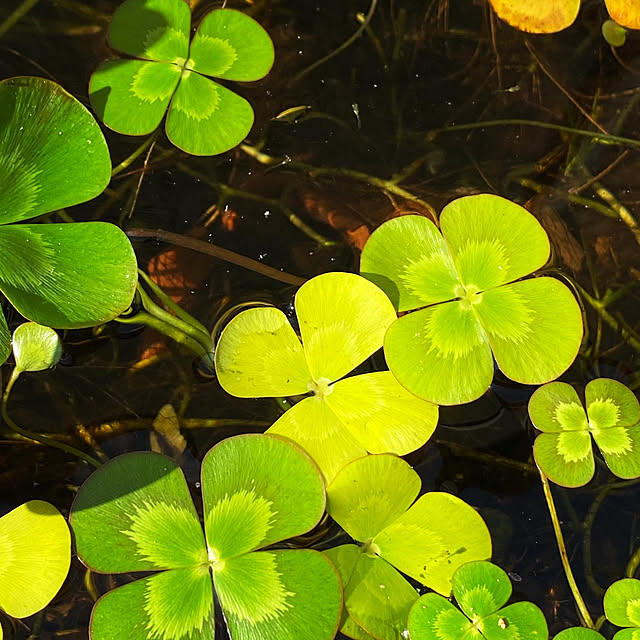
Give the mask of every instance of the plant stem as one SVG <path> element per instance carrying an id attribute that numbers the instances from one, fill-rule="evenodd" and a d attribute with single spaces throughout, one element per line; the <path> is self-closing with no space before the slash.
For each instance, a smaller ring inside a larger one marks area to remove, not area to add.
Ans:
<path id="1" fill-rule="evenodd" d="M 141 145 L 137 148 L 126 158 L 115 167 L 112 169 L 112 178 L 126 169 L 155 142 L 159 134 L 159 130 L 157 130 L 150 135 L 149 135 Z"/>
<path id="2" fill-rule="evenodd" d="M 8 16 L 0 26 L 0 38 L 2 38 L 14 25 L 16 23 L 37 4 L 38 0 L 23 0 L 23 2 L 15 8 L 13 12 Z"/>
<path id="3" fill-rule="evenodd" d="M 94 467 L 97 468 L 101 466 L 101 462 L 95 458 L 76 448 L 44 435 L 34 433 L 18 426 L 8 415 L 7 406 L 9 395 L 13 386 L 17 380 L 21 372 L 18 368 L 14 369 L 3 394 L 0 410 L 5 423 L 10 429 L 22 437 L 39 443 L 57 448 L 82 459 Z"/>
<path id="4" fill-rule="evenodd" d="M 540 476 L 545 498 L 550 515 L 564 571 L 575 601 L 584 624 L 591 629 L 595 628 L 594 624 L 575 580 L 570 564 L 566 549 L 564 540 L 548 480 L 541 470 Z"/>

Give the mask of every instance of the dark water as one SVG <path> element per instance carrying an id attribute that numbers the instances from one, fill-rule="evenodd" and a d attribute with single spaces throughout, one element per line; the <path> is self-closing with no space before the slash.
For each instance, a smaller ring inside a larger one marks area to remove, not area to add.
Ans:
<path id="1" fill-rule="evenodd" d="M 266 0 L 247 3 L 236 0 L 227 5 L 248 11 L 268 29 L 276 44 L 276 65 L 268 78 L 238 89 L 255 106 L 256 124 L 247 142 L 279 161 L 270 169 L 239 149 L 214 158 L 192 158 L 174 150 L 161 135 L 134 203 L 143 157 L 112 182 L 110 193 L 67 212 L 78 220 L 123 220 L 126 228 L 157 227 L 201 238 L 305 278 L 329 270 L 357 270 L 358 249 L 368 230 L 397 212 L 438 209 L 457 196 L 480 192 L 497 193 L 528 205 L 544 224 L 554 243 L 554 264 L 596 299 L 608 290 L 624 292 L 602 317 L 585 301 L 588 332 L 581 355 L 563 380 L 580 385 L 602 374 L 637 387 L 639 378 L 637 353 L 639 246 L 630 224 L 618 220 L 617 203 L 632 216 L 640 215 L 639 158 L 633 147 L 597 144 L 585 138 L 540 127 L 506 124 L 430 134 L 454 125 L 517 118 L 594 131 L 586 112 L 610 133 L 640 139 L 640 34 L 632 35 L 615 56 L 599 35 L 605 12 L 601 1 L 586 2 L 574 27 L 553 36 L 526 36 L 491 17 L 485 2 L 380 0 L 367 31 L 343 52 L 297 80 L 296 75 L 343 43 L 360 25 L 355 16 L 370 9 L 365 1 Z M 220 438 L 261 428 L 279 415 L 272 401 L 236 400 L 193 373 L 193 358 L 150 330 L 124 335 L 121 326 L 108 326 L 99 337 L 86 330 L 65 335 L 66 363 L 49 372 L 23 376 L 10 397 L 10 415 L 25 428 L 65 435 L 86 448 L 87 433 L 107 456 L 149 447 L 149 425 L 162 405 L 171 402 L 184 419 L 183 432 L 189 443 L 191 482 L 197 480 L 197 462 Z M 552 634 L 579 621 L 563 573 L 531 451 L 534 435 L 525 407 L 532 391 L 497 377 L 488 395 L 471 405 L 445 410 L 433 440 L 408 458 L 422 476 L 425 488 L 453 492 L 481 510 L 493 533 L 495 562 L 513 575 L 515 597 L 532 600 L 544 610 Z M 0 40 L 0 76 L 41 75 L 53 78 L 87 105 L 88 76 L 110 54 L 105 39 L 105 27 L 117 1 L 42 0 Z M 636 506 L 640 490 L 636 483 L 616 483 L 603 464 L 598 464 L 595 479 L 581 490 L 553 489 L 576 577 L 594 618 L 602 613 L 602 590 L 620 576 L 640 541 Z M 244 300 L 268 300 L 287 308 L 295 289 L 239 267 L 153 241 L 134 242 L 142 268 L 160 254 L 187 283 L 173 291 L 202 322 L 211 327 L 222 309 Z M 4 511 L 33 497 L 48 500 L 67 513 L 77 485 L 87 476 L 87 469 L 59 451 L 3 439 L 0 446 L 0 501 Z M 17 625 L 14 637 L 84 638 L 92 600 L 83 585 L 84 572 L 77 561 L 60 595 L 44 613 Z M 116 165 L 143 141 L 105 131 Z M 288 108 L 304 105 L 312 109 L 296 122 L 274 122 L 271 118 Z M 324 246 L 291 224 L 286 213 L 291 212 L 329 242 Z M 401 173 L 407 177 L 395 184 L 408 193 L 378 182 Z M 0 22 L 15 5 L 5 0 L 0 8 Z M 196 17 L 216 4 L 199 2 Z M 152 353 L 156 359 L 139 366 Z"/>

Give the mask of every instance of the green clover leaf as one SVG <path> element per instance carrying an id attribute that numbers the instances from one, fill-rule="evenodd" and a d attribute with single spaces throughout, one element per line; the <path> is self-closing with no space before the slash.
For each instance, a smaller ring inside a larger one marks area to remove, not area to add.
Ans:
<path id="1" fill-rule="evenodd" d="M 437 423 L 438 407 L 407 392 L 388 371 L 343 378 L 381 347 L 385 331 L 395 318 L 393 305 L 381 290 L 358 275 L 334 272 L 320 275 L 303 284 L 295 296 L 295 307 L 302 339 L 301 343 L 284 313 L 274 308 L 264 307 L 244 311 L 231 320 L 222 333 L 216 349 L 215 365 L 219 382 L 228 393 L 240 397 L 272 397 L 312 393 L 290 409 L 268 430 L 289 438 L 301 445 L 317 463 L 329 482 L 346 463 L 370 452 L 375 453 L 390 452 L 404 455 L 422 446 L 431 436 Z"/>
<path id="2" fill-rule="evenodd" d="M 581 310 L 566 285 L 551 277 L 520 279 L 546 264 L 550 250 L 547 235 L 535 218 L 520 206 L 497 196 L 483 194 L 456 199 L 445 207 L 440 218 L 441 231 L 427 218 L 414 215 L 401 216 L 385 223 L 372 234 L 362 252 L 361 274 L 384 290 L 400 312 L 411 311 L 395 321 L 385 335 L 384 346 L 388 366 L 400 383 L 414 394 L 439 405 L 451 405 L 469 402 L 481 396 L 491 384 L 494 370 L 493 357 L 507 377 L 525 384 L 541 384 L 556 378 L 570 366 L 578 352 L 583 332 Z"/>
<path id="3" fill-rule="evenodd" d="M 626 578 L 613 583 L 606 591 L 604 597 L 604 607 L 606 618 L 613 624 L 620 627 L 627 627 L 615 633 L 614 640 L 634 640 L 640 635 L 640 579 Z"/>
<path id="4" fill-rule="evenodd" d="M 75 328 L 93 326 L 110 320 L 130 306 L 136 286 L 136 259 L 129 240 L 117 226 L 101 222 L 55 224 L 14 224 L 86 201 L 100 194 L 110 181 L 111 165 L 108 147 L 98 125 L 87 109 L 55 83 L 41 78 L 19 77 L 0 82 L 0 278 L 0 290 L 23 316 L 42 325 L 58 328 Z M 10 348 L 9 333 L 5 319 L 0 312 L 0 364 L 7 359 Z"/>
<path id="5" fill-rule="evenodd" d="M 296 446 L 274 435 L 243 435 L 227 439 L 211 449 L 202 463 L 202 488 L 204 508 L 204 533 L 182 472 L 170 458 L 152 452 L 124 454 L 101 467 L 82 485 L 72 506 L 70 520 L 76 539 L 78 557 L 92 570 L 103 573 L 154 571 L 152 575 L 119 587 L 100 598 L 93 610 L 90 631 L 93 640 L 127 636 L 133 640 L 214 638 L 214 588 L 232 637 L 241 640 L 331 640 L 336 632 L 342 606 L 341 584 L 333 565 L 319 552 L 308 550 L 274 549 L 270 546 L 308 531 L 315 526 L 324 513 L 325 497 L 323 481 L 313 462 Z"/>
<path id="6" fill-rule="evenodd" d="M 92 105 L 105 124 L 117 132 L 132 135 L 148 134 L 158 127 L 167 109 L 166 134 L 173 144 L 187 152 L 196 155 L 215 155 L 231 149 L 244 139 L 252 127 L 254 116 L 252 108 L 246 100 L 208 77 L 246 82 L 260 79 L 268 73 L 274 61 L 273 44 L 265 30 L 249 16 L 231 9 L 215 9 L 203 18 L 191 43 L 189 42 L 191 18 L 189 6 L 184 0 L 126 0 L 115 13 L 109 28 L 109 42 L 113 48 L 137 59 L 115 59 L 103 63 L 91 77 L 89 92 Z"/>
<path id="7" fill-rule="evenodd" d="M 554 640 L 605 640 L 604 636 L 598 632 L 594 630 L 582 627 L 574 627 L 563 630 L 554 637 Z"/>
<path id="8" fill-rule="evenodd" d="M 535 427 L 541 431 L 534 444 L 534 455 L 537 465 L 549 479 L 558 484 L 568 487 L 582 486 L 592 479 L 595 468 L 591 437 L 595 440 L 607 465 L 616 476 L 625 479 L 640 478 L 640 407 L 634 394 L 623 384 L 607 378 L 598 378 L 588 383 L 585 390 L 586 412 L 575 390 L 566 383 L 556 382 L 545 385 L 534 392 L 529 402 L 529 415 Z"/>
<path id="9" fill-rule="evenodd" d="M 363 633 L 386 640 L 403 637 L 409 610 L 419 596 L 399 571 L 442 594 L 450 595 L 453 573 L 459 566 L 470 561 L 489 558 L 491 554 L 490 534 L 480 515 L 471 507 L 458 498 L 446 493 L 430 492 L 417 499 L 421 486 L 419 475 L 403 460 L 393 455 L 384 454 L 367 456 L 352 462 L 342 469 L 327 489 L 327 512 L 359 545 L 349 544 L 325 551 L 340 573 L 344 587 L 345 607 L 341 630 L 351 636 L 354 629 L 360 638 Z"/>
<path id="10" fill-rule="evenodd" d="M 511 582 L 504 571 L 490 562 L 478 561 L 468 563 L 458 568 L 453 577 L 453 594 L 459 608 L 441 595 L 434 593 L 425 594 L 414 604 L 410 612 L 408 625 L 412 640 L 518 640 L 523 637 L 532 640 L 548 640 L 548 629 L 544 616 L 538 607 L 529 602 L 520 602 L 505 606 L 512 593 Z"/>

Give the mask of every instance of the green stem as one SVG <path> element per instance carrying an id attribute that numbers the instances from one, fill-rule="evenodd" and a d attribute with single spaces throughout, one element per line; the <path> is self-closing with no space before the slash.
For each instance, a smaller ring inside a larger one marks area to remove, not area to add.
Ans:
<path id="1" fill-rule="evenodd" d="M 633 578 L 637 570 L 640 565 L 640 547 L 638 547 L 630 559 L 626 566 L 625 571 L 625 577 Z"/>
<path id="2" fill-rule="evenodd" d="M 550 515 L 564 571 L 572 593 L 584 624 L 591 629 L 595 629 L 594 624 L 575 580 L 570 564 L 555 505 L 548 480 L 544 474 L 540 470 L 540 476 L 545 498 Z"/>
<path id="3" fill-rule="evenodd" d="M 25 15 L 37 4 L 38 0 L 25 0 L 20 4 L 14 10 L 4 21 L 0 26 L 0 39 Z"/>
<path id="4" fill-rule="evenodd" d="M 9 417 L 7 407 L 9 395 L 21 372 L 21 371 L 15 367 L 5 389 L 0 407 L 2 416 L 7 426 L 13 431 L 24 438 L 37 442 L 43 445 L 47 445 L 64 451 L 82 459 L 96 468 L 101 467 L 101 462 L 95 458 L 76 448 L 46 436 L 29 431 L 20 427 Z"/>
<path id="5" fill-rule="evenodd" d="M 126 169 L 141 155 L 155 142 L 159 134 L 159 128 L 148 137 L 147 137 L 143 143 L 137 148 L 126 158 L 115 167 L 112 169 L 112 178 Z"/>

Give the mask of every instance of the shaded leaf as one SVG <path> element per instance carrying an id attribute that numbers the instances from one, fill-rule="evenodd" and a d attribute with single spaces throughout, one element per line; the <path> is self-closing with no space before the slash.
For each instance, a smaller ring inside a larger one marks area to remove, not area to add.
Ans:
<path id="1" fill-rule="evenodd" d="M 54 330 L 32 322 L 20 324 L 13 334 L 12 345 L 15 362 L 16 371 L 40 371 L 53 367 L 59 361 L 62 354 L 62 344 L 58 335 Z"/>
<path id="2" fill-rule="evenodd" d="M 185 451 L 187 444 L 186 440 L 181 432 L 179 420 L 174 408 L 171 404 L 166 404 L 161 407 L 152 424 L 153 431 L 149 433 L 151 450 L 159 453 L 163 453 L 172 457 L 178 457 Z"/>
<path id="3" fill-rule="evenodd" d="M 0 365 L 6 361 L 11 352 L 11 337 L 4 314 L 0 307 Z"/>

